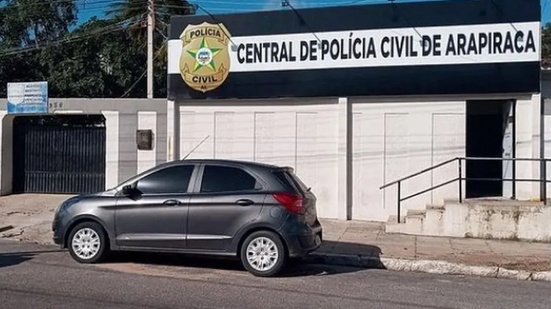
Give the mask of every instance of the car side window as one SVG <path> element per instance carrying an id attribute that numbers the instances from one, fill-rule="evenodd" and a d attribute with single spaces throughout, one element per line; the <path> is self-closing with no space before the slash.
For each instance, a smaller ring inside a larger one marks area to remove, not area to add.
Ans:
<path id="1" fill-rule="evenodd" d="M 218 166 L 212 165 L 205 165 L 201 186 L 201 192 L 208 192 L 212 193 L 221 192 L 227 192 L 246 191 L 257 190 L 262 188 L 255 178 L 242 169 L 233 167 Z"/>
<path id="2" fill-rule="evenodd" d="M 188 191 L 188 187 L 194 167 L 193 165 L 180 165 L 166 168 L 153 173 L 141 179 L 137 182 L 136 187 L 142 194 L 162 194 L 181 193 L 185 193 Z"/>

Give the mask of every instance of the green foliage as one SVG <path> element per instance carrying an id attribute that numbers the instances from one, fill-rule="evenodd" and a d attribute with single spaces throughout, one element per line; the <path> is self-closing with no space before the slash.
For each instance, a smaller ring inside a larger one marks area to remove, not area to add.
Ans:
<path id="1" fill-rule="evenodd" d="M 77 14 L 76 1 L 42 0 L 0 0 L 0 97 L 6 97 L 6 82 L 48 80 L 50 97 L 120 97 L 124 95 L 128 97 L 146 97 L 146 80 L 145 75 L 136 83 L 146 68 L 146 23 L 147 0 L 134 0 L 116 1 L 109 8 L 108 20 L 93 19 L 71 31 L 68 30 L 75 25 Z M 170 15 L 179 14 L 195 14 L 193 7 L 183 0 L 157 0 L 156 16 L 155 50 L 158 55 L 154 65 L 155 97 L 166 97 L 166 54 L 165 41 Z"/>
<path id="2" fill-rule="evenodd" d="M 145 20 L 148 12 L 148 0 L 114 0 L 107 11 L 107 15 L 118 20 L 131 20 L 133 21 L 129 27 L 132 37 L 145 42 L 147 35 L 147 30 L 145 27 L 141 27 L 141 23 L 137 20 Z M 155 28 L 157 33 L 166 34 L 167 26 L 169 24 L 171 15 L 192 15 L 196 13 L 195 9 L 191 4 L 184 0 L 155 0 Z"/>
<path id="3" fill-rule="evenodd" d="M 168 34 L 168 26 L 170 23 L 170 17 L 174 15 L 194 15 L 197 9 L 186 0 L 155 0 L 155 31 L 154 48 L 155 52 L 154 75 L 154 91 L 156 97 L 166 97 L 167 93 L 166 85 L 167 58 L 167 51 L 166 38 Z M 146 50 L 147 46 L 147 28 L 143 26 L 143 22 L 147 22 L 148 4 L 148 0 L 115 0 L 109 7 L 106 14 L 117 21 L 131 21 L 128 28 L 130 36 L 137 42 L 140 42 L 140 47 Z"/>
<path id="4" fill-rule="evenodd" d="M 47 0 L 0 0 L 0 36 L 2 43 L 2 47 L 12 47 L 29 46 L 38 42 L 55 40 L 60 38 L 67 34 L 70 26 L 74 25 L 77 19 L 77 12 L 76 7 L 71 1 Z"/>
<path id="5" fill-rule="evenodd" d="M 39 53 L 35 51 L 19 53 L 23 49 L 36 47 L 44 42 L 54 41 L 65 37 L 69 32 L 69 27 L 75 24 L 77 11 L 73 3 L 50 0 L 0 0 L 0 97 L 6 97 L 6 83 L 10 81 L 20 81 L 37 80 L 41 78 L 41 71 L 38 64 Z M 2 56 L 6 53 L 10 55 Z"/>
<path id="6" fill-rule="evenodd" d="M 57 48 L 47 48 L 42 51 L 39 58 L 39 65 L 42 69 L 45 78 L 49 81 L 51 96 L 64 97 L 121 97 L 141 74 L 146 66 L 146 59 L 145 55 L 136 42 L 132 40 L 123 30 L 91 36 L 84 40 L 60 44 Z M 72 33 L 76 37 L 103 32 L 100 30 L 116 28 L 115 22 L 110 20 L 106 21 L 93 19 L 80 27 Z M 143 87 L 134 87 L 131 94 L 136 97 L 146 96 Z"/>
<path id="7" fill-rule="evenodd" d="M 542 46 L 542 50 L 541 55 L 543 66 L 547 67 L 551 66 L 551 23 L 548 23 L 544 28 L 542 32 L 542 41 L 541 39 Z"/>

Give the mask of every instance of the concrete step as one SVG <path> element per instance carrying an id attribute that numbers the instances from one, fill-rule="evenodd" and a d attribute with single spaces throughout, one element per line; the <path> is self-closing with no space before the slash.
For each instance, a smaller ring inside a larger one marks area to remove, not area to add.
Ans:
<path id="1" fill-rule="evenodd" d="M 433 220 L 441 220 L 442 217 L 445 210 L 444 206 L 440 205 L 427 205 L 427 209 L 411 209 L 407 211 L 407 214 L 400 224 L 397 223 L 396 216 L 390 216 L 386 228 L 386 232 L 389 233 L 410 234 L 417 235 L 425 234 L 427 222 L 433 222 Z M 434 236 L 441 232 L 438 224 L 429 224 L 427 232 Z"/>
<path id="2" fill-rule="evenodd" d="M 551 220 L 551 206 L 543 206 L 537 202 L 521 201 L 497 198 L 465 199 L 461 203 L 456 199 L 445 199 L 445 204 L 428 204 L 425 209 L 414 209 L 408 210 L 403 224 L 389 224 L 386 229 L 386 233 L 395 233 L 430 236 L 463 237 L 470 237 L 488 239 L 525 240 L 530 241 L 551 242 L 551 233 L 549 227 Z"/>
<path id="3" fill-rule="evenodd" d="M 445 206 L 443 205 L 434 204 L 430 204 L 426 206 L 426 209 L 429 210 L 431 209 L 436 210 L 443 210 L 441 211 L 445 210 Z"/>
<path id="4" fill-rule="evenodd" d="M 401 221 L 399 224 L 397 221 L 397 216 L 395 215 L 391 215 L 388 219 L 386 224 L 385 225 L 385 232 L 387 233 L 402 234 L 404 233 L 406 228 L 407 228 L 406 221 L 406 217 L 404 216 L 401 217 Z"/>
<path id="5" fill-rule="evenodd" d="M 424 223 L 423 221 L 422 235 L 431 236 L 437 236 L 441 235 L 444 231 L 443 221 L 444 219 L 445 207 L 439 208 L 428 208 L 426 213 Z"/>
<path id="6" fill-rule="evenodd" d="M 405 222 L 405 218 L 407 217 L 403 216 L 401 217 L 401 221 L 402 222 L 398 223 L 397 217 L 396 215 L 392 215 L 388 217 L 387 224 L 402 224 Z"/>
<path id="7" fill-rule="evenodd" d="M 422 233 L 423 229 L 423 223 L 425 220 L 425 215 L 423 214 L 419 214 L 417 215 L 409 215 L 406 217 L 406 221 L 404 225 L 404 232 L 402 233 L 409 234 L 417 234 Z"/>
<path id="8" fill-rule="evenodd" d="M 421 209 L 423 210 L 417 209 L 411 209 L 407 211 L 407 213 L 406 218 L 412 216 L 424 216 L 426 212 L 426 209 Z"/>

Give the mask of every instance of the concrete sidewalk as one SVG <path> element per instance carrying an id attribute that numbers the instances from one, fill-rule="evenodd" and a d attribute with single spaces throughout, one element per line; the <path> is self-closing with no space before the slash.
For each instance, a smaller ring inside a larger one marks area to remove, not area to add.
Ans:
<path id="1" fill-rule="evenodd" d="M 385 234 L 383 223 L 352 221 L 322 220 L 322 224 L 324 228 L 324 244 L 313 256 L 314 260 L 321 262 L 402 270 L 414 270 L 439 273 L 451 273 L 503 277 L 513 277 L 518 279 L 535 280 L 544 280 L 543 276 L 551 280 L 551 244 L 545 243 L 531 243 L 527 242 L 418 236 L 394 234 Z"/>

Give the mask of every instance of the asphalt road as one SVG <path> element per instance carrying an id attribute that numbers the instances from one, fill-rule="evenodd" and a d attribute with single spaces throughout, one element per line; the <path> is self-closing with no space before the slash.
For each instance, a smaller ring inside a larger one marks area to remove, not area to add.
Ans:
<path id="1" fill-rule="evenodd" d="M 452 276 L 373 270 L 317 265 L 295 265 L 279 278 L 256 278 L 245 272 L 238 263 L 224 261 L 191 259 L 178 256 L 125 255 L 117 257 L 112 263 L 99 266 L 80 265 L 73 261 L 66 252 L 54 248 L 0 240 L 0 309 L 18 308 L 54 309 L 73 308 L 85 309 L 168 308 L 234 308 L 238 309 L 279 308 L 321 309 L 330 308 L 408 309 L 421 308 L 433 309 L 510 308 L 550 309 L 549 283 Z"/>

